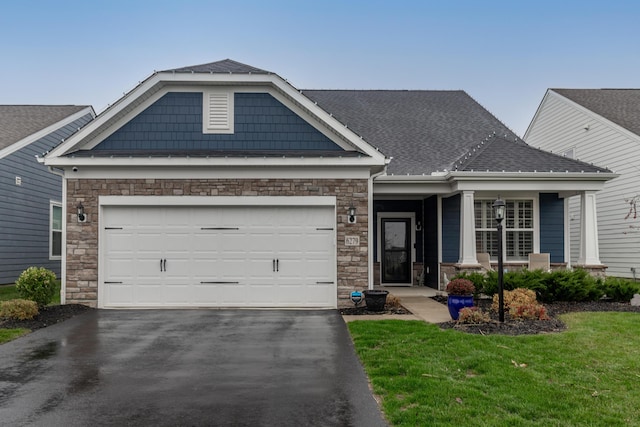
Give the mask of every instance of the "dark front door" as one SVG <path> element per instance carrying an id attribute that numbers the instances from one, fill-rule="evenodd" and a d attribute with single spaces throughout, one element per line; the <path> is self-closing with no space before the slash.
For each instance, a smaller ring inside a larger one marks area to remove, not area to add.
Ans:
<path id="1" fill-rule="evenodd" d="M 382 253 L 381 269 L 382 271 L 382 284 L 411 284 L 412 280 L 411 267 L 411 236 L 410 232 L 411 220 L 408 218 L 386 218 L 381 221 Z"/>

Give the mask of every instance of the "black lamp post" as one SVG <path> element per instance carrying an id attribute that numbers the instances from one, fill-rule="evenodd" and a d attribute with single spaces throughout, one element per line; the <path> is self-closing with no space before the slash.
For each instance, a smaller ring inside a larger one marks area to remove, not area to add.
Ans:
<path id="1" fill-rule="evenodd" d="M 497 223 L 498 241 L 498 274 L 499 316 L 499 321 L 504 323 L 504 303 L 503 280 L 503 258 L 502 237 L 503 231 L 502 224 L 505 214 L 505 202 L 498 195 L 498 199 L 492 205 Z"/>

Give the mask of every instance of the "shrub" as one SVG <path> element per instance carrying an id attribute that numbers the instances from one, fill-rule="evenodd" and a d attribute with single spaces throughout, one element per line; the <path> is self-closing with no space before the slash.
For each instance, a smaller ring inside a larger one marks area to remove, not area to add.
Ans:
<path id="1" fill-rule="evenodd" d="M 400 299 L 394 295 L 388 294 L 386 298 L 385 305 L 388 307 L 399 308 L 401 305 Z"/>
<path id="2" fill-rule="evenodd" d="M 623 302 L 627 302 L 631 300 L 635 294 L 640 293 L 640 285 L 637 283 L 626 279 L 611 277 L 607 277 L 603 284 L 602 290 L 606 295 L 608 297 L 615 301 Z"/>
<path id="3" fill-rule="evenodd" d="M 485 274 L 477 272 L 464 272 L 455 276 L 454 279 L 466 279 L 472 282 L 475 287 L 476 292 L 483 292 L 487 278 Z"/>
<path id="4" fill-rule="evenodd" d="M 35 302 L 41 307 L 45 306 L 52 301 L 56 290 L 56 277 L 55 273 L 42 267 L 30 267 L 22 272 L 16 282 L 16 290 L 21 297 Z"/>
<path id="5" fill-rule="evenodd" d="M 486 323 L 490 321 L 490 316 L 479 308 L 474 306 L 475 307 L 465 307 L 460 310 L 458 319 L 456 323 L 463 324 L 477 324 Z"/>
<path id="6" fill-rule="evenodd" d="M 545 307 L 537 302 L 536 293 L 530 289 L 518 288 L 511 291 L 504 291 L 504 310 L 508 312 L 512 319 L 529 319 L 544 320 L 548 319 Z M 492 306 L 492 310 L 498 311 L 499 307 L 499 296 L 494 294 Z"/>
<path id="7" fill-rule="evenodd" d="M 19 320 L 32 320 L 39 312 L 37 303 L 31 300 L 19 299 L 14 299 L 0 302 L 0 318 Z"/>
<path id="8" fill-rule="evenodd" d="M 577 269 L 573 270 L 555 271 L 546 275 L 544 292 L 541 295 L 541 300 L 545 302 L 562 301 L 594 301 L 600 299 L 604 294 L 601 283 L 586 271 L 582 269 Z"/>
<path id="9" fill-rule="evenodd" d="M 472 295 L 475 293 L 476 289 L 474 285 L 470 280 L 461 278 L 451 280 L 446 287 L 446 292 L 450 295 L 456 295 L 463 296 Z"/>

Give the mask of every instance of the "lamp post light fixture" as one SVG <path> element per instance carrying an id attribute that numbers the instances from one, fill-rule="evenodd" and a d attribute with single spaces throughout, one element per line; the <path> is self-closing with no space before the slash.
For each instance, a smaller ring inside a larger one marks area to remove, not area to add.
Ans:
<path id="1" fill-rule="evenodd" d="M 502 222 L 505 216 L 505 210 L 506 206 L 504 201 L 498 195 L 498 199 L 494 201 L 492 206 L 494 210 L 494 215 L 497 223 L 498 241 L 498 292 L 499 300 L 498 302 L 499 306 L 498 310 L 500 322 L 504 322 L 504 302 L 503 279 L 503 250 L 502 246 L 503 236 L 503 229 Z"/>

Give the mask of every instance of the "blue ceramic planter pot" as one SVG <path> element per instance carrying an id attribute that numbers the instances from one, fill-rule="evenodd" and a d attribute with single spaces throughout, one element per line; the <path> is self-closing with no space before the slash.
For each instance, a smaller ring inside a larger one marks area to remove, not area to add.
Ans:
<path id="1" fill-rule="evenodd" d="M 465 307 L 472 307 L 474 304 L 473 300 L 473 296 L 469 296 L 449 295 L 448 298 L 448 309 L 451 316 L 453 320 L 458 320 L 460 310 Z"/>

